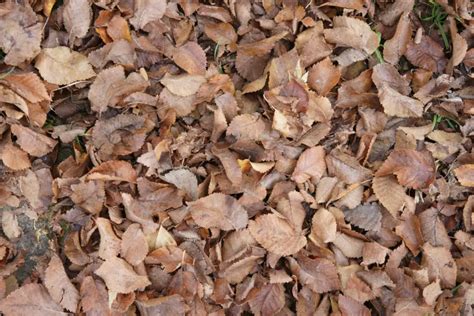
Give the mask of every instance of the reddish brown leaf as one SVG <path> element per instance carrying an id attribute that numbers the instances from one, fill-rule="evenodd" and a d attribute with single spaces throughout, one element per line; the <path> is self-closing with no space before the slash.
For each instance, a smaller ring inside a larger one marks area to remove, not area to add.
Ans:
<path id="1" fill-rule="evenodd" d="M 175 49 L 173 55 L 173 60 L 176 64 L 187 72 L 192 75 L 201 75 L 205 74 L 207 65 L 206 56 L 203 50 L 197 43 L 193 42 L 189 42 Z"/>
<path id="2" fill-rule="evenodd" d="M 340 79 L 341 75 L 340 69 L 333 65 L 333 64 L 329 58 L 329 56 L 311 67 L 308 77 L 308 85 L 313 89 L 317 91 L 319 95 L 325 96 L 333 87 L 337 85 Z"/>
<path id="3" fill-rule="evenodd" d="M 447 61 L 444 55 L 443 49 L 441 45 L 436 42 L 430 37 L 426 35 L 423 35 L 419 44 L 417 44 L 413 41 L 409 41 L 405 55 L 409 62 L 418 67 L 435 72 L 441 73 L 444 69 L 446 67 Z"/>

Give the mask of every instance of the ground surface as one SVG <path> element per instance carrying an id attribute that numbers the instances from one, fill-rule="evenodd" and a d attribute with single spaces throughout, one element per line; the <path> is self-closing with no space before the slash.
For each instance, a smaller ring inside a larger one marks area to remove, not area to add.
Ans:
<path id="1" fill-rule="evenodd" d="M 474 93 L 472 71 L 474 64 L 472 4 L 468 1 L 270 0 L 187 1 L 175 0 L 31 0 L 0 3 L 0 312 L 6 315 L 249 315 L 471 315 L 474 302 L 474 258 L 473 215 L 474 159 L 472 138 L 474 134 Z"/>

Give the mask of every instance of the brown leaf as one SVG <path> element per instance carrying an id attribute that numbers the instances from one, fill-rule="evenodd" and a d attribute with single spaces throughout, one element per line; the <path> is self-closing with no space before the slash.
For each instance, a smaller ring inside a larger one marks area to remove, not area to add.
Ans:
<path id="1" fill-rule="evenodd" d="M 333 87 L 337 85 L 341 77 L 341 72 L 339 68 L 333 65 L 329 57 L 327 57 L 310 68 L 308 78 L 308 83 L 309 87 L 317 91 L 319 95 L 325 96 Z"/>
<path id="2" fill-rule="evenodd" d="M 367 307 L 350 297 L 345 295 L 339 294 L 338 299 L 338 306 L 340 309 L 342 316 L 358 315 L 359 316 L 370 316 L 371 312 Z"/>
<path id="3" fill-rule="evenodd" d="M 238 157 L 235 153 L 226 148 L 218 148 L 214 146 L 211 151 L 219 160 L 223 166 L 226 175 L 229 180 L 235 185 L 240 185 L 242 181 L 242 171 L 237 161 Z"/>
<path id="4" fill-rule="evenodd" d="M 407 50 L 404 54 L 410 63 L 418 67 L 435 72 L 442 73 L 447 63 L 442 46 L 435 41 L 430 37 L 426 35 L 423 35 L 419 44 L 416 44 L 413 40 L 408 43 Z"/>
<path id="5" fill-rule="evenodd" d="M 108 106 L 115 107 L 127 96 L 135 92 L 143 92 L 149 85 L 148 81 L 141 75 L 137 73 L 131 73 L 126 78 L 123 66 L 115 66 L 101 71 L 90 87 L 88 94 L 88 98 L 90 101 L 92 110 L 100 113 L 106 111 Z"/>
<path id="6" fill-rule="evenodd" d="M 320 146 L 308 148 L 302 153 L 298 159 L 297 163 L 292 175 L 293 180 L 298 183 L 303 183 L 310 179 L 313 183 L 317 183 L 325 172 L 326 168 L 325 155 L 324 147 Z"/>
<path id="7" fill-rule="evenodd" d="M 77 309 L 79 300 L 79 293 L 68 277 L 62 263 L 60 258 L 56 255 L 53 255 L 45 271 L 45 276 L 44 283 L 53 300 L 67 310 L 71 312 L 75 313 Z"/>
<path id="8" fill-rule="evenodd" d="M 381 13 L 380 19 L 384 25 L 393 25 L 397 20 L 400 16 L 402 14 L 405 12 L 410 12 L 413 8 L 415 0 L 396 0 L 391 5 L 387 6 L 385 10 Z"/>
<path id="9" fill-rule="evenodd" d="M 438 214 L 439 213 L 437 209 L 432 207 L 418 215 L 418 219 L 419 218 L 424 240 L 434 246 L 443 246 L 448 249 L 452 247 L 451 239 L 448 234 L 444 225 L 444 224 L 439 217 Z"/>
<path id="10" fill-rule="evenodd" d="M 340 289 L 340 282 L 336 267 L 330 260 L 323 258 L 316 258 L 312 259 L 301 254 L 296 257 L 296 261 L 291 257 L 286 260 L 290 260 L 290 268 L 293 274 L 295 274 L 300 282 L 308 287 L 316 293 L 324 293 Z"/>
<path id="11" fill-rule="evenodd" d="M 193 95 L 197 93 L 202 84 L 207 81 L 205 77 L 200 75 L 192 75 L 184 74 L 175 76 L 173 75 L 166 74 L 160 81 L 170 92 L 176 95 L 184 97 Z"/>
<path id="12" fill-rule="evenodd" d="M 37 133 L 31 129 L 17 124 L 11 125 L 11 131 L 17 138 L 16 142 L 21 148 L 29 154 L 36 157 L 40 157 L 45 155 L 52 151 L 57 143 L 57 142 L 44 135 Z"/>
<path id="13" fill-rule="evenodd" d="M 303 67 L 307 67 L 327 56 L 328 56 L 332 53 L 332 49 L 331 45 L 327 44 L 323 36 L 323 31 L 324 29 L 322 21 L 317 21 L 315 26 L 308 29 L 298 34 L 295 43 L 297 49 L 300 56 Z"/>
<path id="14" fill-rule="evenodd" d="M 35 60 L 35 67 L 38 69 L 41 76 L 50 83 L 61 85 L 66 85 L 74 82 L 88 79 L 96 75 L 88 61 L 86 56 L 78 52 L 70 50 L 68 47 L 60 46 L 52 48 L 44 48 Z"/>
<path id="15" fill-rule="evenodd" d="M 42 80 L 33 72 L 26 73 L 10 74 L 0 82 L 8 87 L 22 97 L 28 101 L 32 103 L 36 103 L 44 101 L 50 101 L 51 99 Z"/>
<path id="16" fill-rule="evenodd" d="M 237 42 L 237 35 L 232 24 L 228 23 L 206 23 L 204 26 L 204 34 L 212 40 L 219 45 L 225 45 Z"/>
<path id="17" fill-rule="evenodd" d="M 227 263 L 225 267 L 221 267 L 220 271 L 219 276 L 223 278 L 228 282 L 232 284 L 236 284 L 240 283 L 255 269 L 261 258 L 261 256 L 255 256 L 251 255 L 243 258 L 244 259 L 237 260 L 232 263 L 228 264 Z"/>
<path id="18" fill-rule="evenodd" d="M 112 160 L 103 163 L 89 171 L 86 177 L 87 180 L 93 180 L 116 181 L 121 181 L 133 183 L 136 183 L 137 175 L 135 171 L 130 163 L 126 161 L 116 160 Z"/>
<path id="19" fill-rule="evenodd" d="M 106 285 L 109 290 L 119 293 L 129 293 L 147 286 L 151 284 L 147 276 L 138 275 L 128 263 L 122 259 L 115 257 L 111 257 L 104 262 L 94 273 L 104 280 Z"/>
<path id="20" fill-rule="evenodd" d="M 333 43 L 343 47 L 350 47 L 362 50 L 369 55 L 373 53 L 378 46 L 378 38 L 376 33 L 372 31 L 369 25 L 365 22 L 361 20 L 344 16 L 335 16 L 333 19 L 333 29 L 324 29 L 324 37 L 329 43 Z"/>
<path id="21" fill-rule="evenodd" d="M 401 237 L 408 249 L 412 252 L 414 256 L 417 256 L 423 243 L 423 236 L 421 230 L 420 222 L 418 218 L 414 215 L 409 215 L 402 219 L 400 223 L 396 226 L 395 231 L 397 235 Z"/>
<path id="22" fill-rule="evenodd" d="M 92 18 L 92 11 L 91 6 L 88 0 L 65 0 L 63 8 L 63 17 L 64 25 L 69 34 L 70 41 L 73 41 L 77 38 L 81 38 L 85 37 L 89 30 Z"/>
<path id="23" fill-rule="evenodd" d="M 238 139 L 249 139 L 257 141 L 263 139 L 267 127 L 262 117 L 256 113 L 251 114 L 244 114 L 234 117 L 226 131 L 227 135 L 231 135 L 236 137 Z"/>
<path id="24" fill-rule="evenodd" d="M 161 177 L 161 179 L 176 186 L 179 189 L 185 192 L 192 200 L 196 200 L 198 197 L 198 182 L 195 174 L 187 169 L 176 169 L 168 172 Z"/>
<path id="25" fill-rule="evenodd" d="M 381 227 L 382 215 L 379 205 L 374 203 L 375 204 L 367 204 L 361 205 L 353 209 L 345 211 L 344 214 L 345 219 L 351 223 L 351 224 L 368 231 L 373 231 L 377 232 Z"/>
<path id="26" fill-rule="evenodd" d="M 27 153 L 21 149 L 11 143 L 2 144 L 0 150 L 0 158 L 5 166 L 15 171 L 22 170 L 29 168 L 31 164 Z"/>
<path id="27" fill-rule="evenodd" d="M 466 164 L 458 167 L 453 170 L 453 171 L 461 185 L 468 187 L 474 187 L 474 164 Z"/>
<path id="28" fill-rule="evenodd" d="M 455 286 L 456 282 L 457 270 L 456 264 L 449 250 L 443 247 L 434 247 L 427 243 L 423 247 L 422 266 L 428 267 L 428 274 L 431 282 L 437 279 L 440 279 L 442 288 L 447 288 L 449 289 Z"/>
<path id="29" fill-rule="evenodd" d="M 100 237 L 100 242 L 99 249 L 98 253 L 101 258 L 107 260 L 105 259 L 115 258 L 120 253 L 121 245 L 121 240 L 117 237 L 110 221 L 105 218 L 100 217 L 96 219 L 96 224 L 99 231 Z"/>
<path id="30" fill-rule="evenodd" d="M 378 94 L 385 113 L 392 116 L 403 117 L 421 117 L 423 113 L 423 103 L 417 100 L 401 94 L 384 82 L 378 89 Z"/>
<path id="31" fill-rule="evenodd" d="M 130 22 L 137 30 L 142 29 L 149 23 L 155 21 L 159 21 L 163 16 L 166 10 L 167 5 L 166 0 L 138 0 L 134 2 L 134 14 L 132 18 L 130 18 Z"/>
<path id="32" fill-rule="evenodd" d="M 25 61 L 29 61 L 36 57 L 40 52 L 40 46 L 42 38 L 43 23 L 38 22 L 38 18 L 29 4 L 16 4 L 8 3 L 1 6 L 0 10 L 2 11 L 0 29 L 0 48 L 5 53 L 4 62 L 9 65 L 18 66 Z"/>
<path id="33" fill-rule="evenodd" d="M 405 193 L 405 188 L 399 184 L 394 176 L 385 176 L 383 177 L 374 177 L 372 183 L 372 188 L 377 198 L 384 207 L 396 218 L 398 217 L 398 213 L 408 202 L 410 197 Z"/>
<path id="34" fill-rule="evenodd" d="M 189 42 L 175 49 L 173 53 L 173 61 L 181 68 L 187 72 L 192 75 L 204 75 L 206 71 L 206 67 L 207 63 L 206 56 L 201 46 L 195 42 Z"/>
<path id="35" fill-rule="evenodd" d="M 266 284 L 260 288 L 255 288 L 251 290 L 248 296 L 248 302 L 250 306 L 251 311 L 256 315 L 274 315 L 284 307 L 285 303 L 285 294 L 284 288 L 282 284 Z"/>
<path id="36" fill-rule="evenodd" d="M 89 53 L 88 58 L 89 62 L 96 68 L 103 68 L 108 62 L 112 62 L 114 64 L 121 65 L 127 68 L 133 68 L 136 60 L 137 59 L 137 55 L 131 43 L 126 40 L 122 39 L 107 44 L 101 48 L 96 50 Z"/>
<path id="37" fill-rule="evenodd" d="M 363 260 L 361 264 L 364 265 L 368 266 L 375 263 L 380 265 L 384 263 L 387 255 L 390 251 L 389 249 L 383 246 L 376 242 L 368 242 L 364 244 L 362 256 Z"/>
<path id="38" fill-rule="evenodd" d="M 121 257 L 125 259 L 129 263 L 134 266 L 139 265 L 144 260 L 148 253 L 148 243 L 145 235 L 141 229 L 139 224 L 134 223 L 127 228 L 122 236 L 121 247 L 121 252 L 120 250 Z"/>
<path id="39" fill-rule="evenodd" d="M 299 65 L 299 57 L 295 48 L 279 57 L 271 60 L 269 70 L 269 74 L 268 87 L 271 89 L 288 83 L 291 78 L 291 75 L 296 73 Z"/>
<path id="40" fill-rule="evenodd" d="M 401 76 L 396 68 L 389 64 L 385 63 L 383 64 L 379 64 L 373 67 L 372 80 L 378 89 L 382 88 L 384 84 L 395 90 L 399 93 L 403 95 L 407 95 L 411 92 L 410 86 L 410 82 L 405 78 Z"/>
<path id="41" fill-rule="evenodd" d="M 425 188 L 429 186 L 435 179 L 435 167 L 434 160 L 428 151 L 419 151 L 408 149 L 401 149 L 392 151 L 387 159 L 378 170 L 376 173 L 376 177 L 385 176 L 392 174 L 396 175 L 398 180 L 401 185 L 416 189 Z"/>
<path id="42" fill-rule="evenodd" d="M 359 183 L 370 178 L 372 176 L 372 172 L 368 169 L 361 166 L 359 162 L 353 157 L 345 153 L 338 149 L 334 149 L 330 154 L 326 156 L 326 161 L 329 174 L 335 176 L 348 184 Z"/>
<path id="43" fill-rule="evenodd" d="M 440 286 L 440 281 L 438 278 L 437 280 L 433 282 L 426 286 L 423 290 L 423 297 L 427 305 L 434 305 L 435 302 L 439 295 L 443 293 Z"/>
<path id="44" fill-rule="evenodd" d="M 62 307 L 57 304 L 51 297 L 44 286 L 40 284 L 31 283 L 23 286 L 12 292 L 4 299 L 0 303 L 0 311 L 6 316 L 15 316 L 26 315 L 39 316 L 50 315 L 55 316 L 68 315 L 64 313 Z"/>
<path id="45" fill-rule="evenodd" d="M 207 228 L 218 228 L 225 231 L 244 228 L 247 226 L 248 218 L 247 212 L 238 202 L 234 197 L 220 193 L 215 193 L 197 200 L 196 202 L 188 203 L 190 206 L 190 212 L 197 225 Z"/>
<path id="46" fill-rule="evenodd" d="M 92 214 L 98 214 L 102 210 L 105 199 L 104 182 L 100 181 L 89 181 L 85 182 L 82 182 L 78 184 L 71 185 L 72 194 L 70 196 L 71 200 L 77 205 L 83 208 L 87 211 Z"/>
<path id="47" fill-rule="evenodd" d="M 327 209 L 321 208 L 314 214 L 312 220 L 311 233 L 309 237 L 312 240 L 318 240 L 326 243 L 334 241 L 336 237 L 337 227 L 336 219 L 334 215 L 329 211 Z"/>
<path id="48" fill-rule="evenodd" d="M 158 298 L 152 298 L 144 301 L 138 300 L 135 302 L 137 305 L 141 315 L 145 316 L 162 315 L 175 315 L 184 316 L 186 311 L 188 308 L 184 300 L 181 296 L 177 294 L 166 296 L 162 296 Z"/>
<path id="49" fill-rule="evenodd" d="M 305 237 L 301 231 L 301 227 L 295 228 L 290 222 L 280 215 L 274 214 L 266 214 L 257 217 L 255 220 L 249 222 L 249 230 L 251 234 L 257 241 L 260 244 L 266 249 L 271 252 L 281 256 L 286 256 L 297 253 L 302 248 L 306 245 L 307 242 Z"/>
<path id="50" fill-rule="evenodd" d="M 108 297 L 108 293 L 103 282 L 99 280 L 94 280 L 93 276 L 86 276 L 82 282 L 80 287 L 81 299 L 81 304 L 82 310 L 89 315 L 107 315 L 111 313 L 109 307 Z"/>
<path id="51" fill-rule="evenodd" d="M 395 33 L 391 39 L 387 40 L 384 44 L 383 54 L 384 60 L 393 65 L 396 65 L 400 59 L 406 52 L 409 43 L 411 39 L 412 29 L 411 22 L 409 16 L 409 12 L 406 12 L 400 17 Z"/>
<path id="52" fill-rule="evenodd" d="M 145 263 L 150 264 L 161 264 L 165 272 L 170 273 L 180 268 L 183 263 L 192 264 L 192 258 L 184 251 L 176 246 L 170 245 L 160 247 L 151 252 L 145 259 Z"/>

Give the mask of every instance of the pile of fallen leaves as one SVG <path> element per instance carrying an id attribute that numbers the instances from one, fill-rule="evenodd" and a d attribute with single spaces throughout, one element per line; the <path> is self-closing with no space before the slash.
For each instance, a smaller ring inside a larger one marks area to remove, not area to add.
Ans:
<path id="1" fill-rule="evenodd" d="M 376 0 L 236 0 L 214 1 L 168 0 L 9 0 L 0 5 L 0 311 L 5 315 L 246 315 L 472 315 L 474 304 L 474 155 L 473 151 L 474 115 L 474 22 L 470 0 Z"/>

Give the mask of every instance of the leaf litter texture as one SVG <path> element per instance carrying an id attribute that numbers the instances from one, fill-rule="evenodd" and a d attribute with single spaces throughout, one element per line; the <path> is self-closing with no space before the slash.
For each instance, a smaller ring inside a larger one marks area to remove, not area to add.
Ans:
<path id="1" fill-rule="evenodd" d="M 473 244 L 472 240 L 474 169 L 472 150 L 473 129 L 471 8 L 468 1 L 447 2 L 381 1 L 278 2 L 245 0 L 215 2 L 150 0 L 128 2 L 72 0 L 62 1 L 29 1 L 0 3 L 0 205 L 2 209 L 0 248 L 0 312 L 5 315 L 128 314 L 151 315 L 199 315 L 216 314 L 305 315 L 436 314 L 442 311 L 463 315 L 472 314 Z M 23 278 L 25 255 L 36 263 L 33 271 Z M 37 256 L 35 246 L 44 239 L 46 252 Z M 25 223 L 25 218 L 35 221 L 33 233 Z"/>

